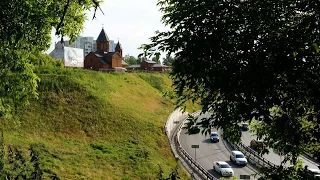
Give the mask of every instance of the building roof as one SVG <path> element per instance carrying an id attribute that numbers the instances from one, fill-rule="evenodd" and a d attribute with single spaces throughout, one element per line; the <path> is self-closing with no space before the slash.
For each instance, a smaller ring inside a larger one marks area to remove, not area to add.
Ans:
<path id="1" fill-rule="evenodd" d="M 104 42 L 109 41 L 109 39 L 103 28 L 102 29 L 96 41 L 97 42 Z"/>
<path id="2" fill-rule="evenodd" d="M 140 64 L 136 64 L 128 66 L 128 68 L 140 68 Z"/>
<path id="3" fill-rule="evenodd" d="M 122 49 L 122 47 L 120 43 L 119 44 L 119 40 L 115 48 L 116 49 Z"/>
<path id="4" fill-rule="evenodd" d="M 128 65 L 123 59 L 122 61 L 122 65 Z"/>
<path id="5" fill-rule="evenodd" d="M 95 51 L 94 53 L 97 57 L 101 57 L 112 56 L 118 52 L 107 52 L 99 51 Z"/>
<path id="6" fill-rule="evenodd" d="M 106 61 L 101 58 L 97 58 L 98 60 L 99 61 L 103 64 L 108 64 Z"/>
<path id="7" fill-rule="evenodd" d="M 95 56 L 100 57 L 102 57 L 102 55 L 98 53 L 95 52 L 95 54 L 94 52 Z"/>
<path id="8" fill-rule="evenodd" d="M 109 52 L 104 55 L 106 56 L 112 56 L 117 52 Z"/>
<path id="9" fill-rule="evenodd" d="M 144 62 L 155 64 L 157 63 L 154 61 L 148 60 Z"/>
<path id="10" fill-rule="evenodd" d="M 152 67 L 170 67 L 165 65 L 159 64 L 153 64 Z"/>

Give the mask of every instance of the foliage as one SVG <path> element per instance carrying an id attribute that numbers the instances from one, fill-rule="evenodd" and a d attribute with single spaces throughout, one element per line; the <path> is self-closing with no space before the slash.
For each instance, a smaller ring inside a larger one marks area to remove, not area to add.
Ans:
<path id="1" fill-rule="evenodd" d="M 39 150 L 42 172 L 49 169 L 62 179 L 115 179 L 155 179 L 158 172 L 158 163 L 163 168 L 164 177 L 168 177 L 177 164 L 164 131 L 164 125 L 169 115 L 174 109 L 174 105 L 169 98 L 163 97 L 161 92 L 155 87 L 161 87 L 165 90 L 171 88 L 172 81 L 167 74 L 133 73 L 104 73 L 88 70 L 51 67 L 53 68 L 39 68 L 38 72 L 43 74 L 38 74 L 41 80 L 38 88 L 39 98 L 31 101 L 31 105 L 21 109 L 10 119 L 1 119 L 0 128 L 4 129 L 6 144 L 20 149 L 24 152 L 29 152 L 29 147 L 33 144 L 42 144 L 43 148 Z M 182 179 L 187 179 L 187 174 L 179 167 L 179 174 Z M 155 76 L 156 81 L 149 80 L 146 76 Z M 152 83 L 162 83 L 154 87 Z"/>
<path id="2" fill-rule="evenodd" d="M 171 57 L 168 53 L 164 59 L 163 57 L 163 64 L 169 66 L 171 66 L 172 62 L 173 64 L 174 59 L 175 58 Z"/>
<path id="3" fill-rule="evenodd" d="M 139 64 L 138 61 L 140 61 L 133 56 L 127 55 L 124 57 L 124 61 L 130 66 L 130 65 Z"/>
<path id="4" fill-rule="evenodd" d="M 159 57 L 156 57 L 156 56 L 152 58 L 152 62 L 153 61 L 159 64 L 160 62 L 160 61 Z"/>
<path id="5" fill-rule="evenodd" d="M 160 52 L 153 49 L 152 48 L 150 45 L 146 44 L 143 44 L 137 49 L 142 50 L 143 50 L 143 53 L 139 54 L 138 57 L 139 58 L 140 58 L 144 57 L 145 59 L 152 58 L 150 57 L 155 56 L 151 59 L 154 61 L 158 63 L 160 62 L 160 58 L 161 54 Z"/>
<path id="6" fill-rule="evenodd" d="M 319 27 L 320 20 L 318 10 L 320 4 L 313 1 L 301 1 L 285 0 L 281 1 L 249 0 L 243 1 L 239 0 L 231 1 L 220 0 L 212 1 L 197 1 L 193 0 L 183 1 L 159 0 L 160 9 L 163 13 L 162 21 L 172 29 L 165 32 L 157 32 L 156 36 L 151 38 L 153 44 L 145 45 L 145 51 L 165 51 L 176 55 L 171 74 L 174 82 L 176 93 L 180 96 L 178 106 L 184 105 L 184 101 L 201 99 L 202 108 L 203 112 L 212 111 L 212 117 L 202 120 L 202 124 L 206 125 L 208 130 L 213 126 L 224 129 L 224 133 L 228 134 L 231 141 L 239 141 L 241 136 L 239 123 L 254 118 L 262 122 L 265 127 L 255 133 L 262 138 L 268 147 L 276 149 L 283 149 L 288 152 L 288 159 L 296 165 L 298 156 L 308 148 L 318 152 L 320 147 L 320 105 L 319 96 L 320 92 L 319 83 L 320 76 L 319 55 L 319 48 L 317 44 L 320 40 Z M 274 107 L 278 113 L 272 112 Z"/>
<path id="7" fill-rule="evenodd" d="M 158 90 L 163 93 L 167 88 L 169 84 L 164 82 L 164 80 L 163 76 L 166 76 L 159 73 L 153 73 L 149 74 L 141 73 L 137 73 L 137 74 L 140 78 L 144 80 L 148 83 L 153 87 L 157 89 Z"/>
<path id="8" fill-rule="evenodd" d="M 234 176 L 230 177 L 222 177 L 218 179 L 220 180 L 238 180 L 238 178 Z"/>
<path id="9" fill-rule="evenodd" d="M 199 123 L 197 123 L 197 118 L 196 118 L 193 116 L 189 114 L 187 120 L 186 118 L 186 123 L 184 124 L 183 129 L 187 129 L 189 135 L 190 134 L 196 134 L 200 132 L 200 128 L 198 126 Z"/>
<path id="10" fill-rule="evenodd" d="M 158 52 L 156 52 L 155 51 L 154 56 L 152 60 L 156 62 L 156 63 L 160 63 L 160 55 L 162 55 Z"/>
<path id="11" fill-rule="evenodd" d="M 59 177 L 54 173 L 49 170 L 45 170 L 41 169 L 40 165 L 41 163 L 38 145 L 31 145 L 30 150 L 30 154 L 29 158 L 25 157 L 23 152 L 16 147 L 8 146 L 7 157 L 5 161 L 4 141 L 3 138 L 3 133 L 1 130 L 1 150 L 0 148 L 1 155 L 1 159 L 0 178 L 3 179 L 13 179 L 36 180 L 40 180 L 45 178 L 49 178 L 53 180 L 59 180 Z M 30 159 L 30 161 L 27 160 Z"/>
<path id="12" fill-rule="evenodd" d="M 14 0 L 2 0 L 0 3 L 0 62 L 1 66 L 0 70 L 0 86 L 2 87 L 0 91 L 0 116 L 9 115 L 15 110 L 17 106 L 28 104 L 29 97 L 37 97 L 36 89 L 39 79 L 33 72 L 33 66 L 29 61 L 31 54 L 41 52 L 49 48 L 51 37 L 50 37 L 52 28 L 56 27 L 56 34 L 62 37 L 66 36 L 70 37 L 72 42 L 78 36 L 83 28 L 83 24 L 86 18 L 85 11 L 93 7 L 97 9 L 101 0 L 69 0 L 65 1 L 45 0 L 28 0 L 24 1 Z"/>
<path id="13" fill-rule="evenodd" d="M 178 167 L 174 168 L 176 169 L 170 173 L 168 178 L 163 178 L 163 171 L 160 165 L 159 166 L 159 172 L 157 176 L 157 179 L 160 180 L 173 180 L 180 179 L 180 177 L 178 171 Z"/>
<path id="14" fill-rule="evenodd" d="M 183 127 L 183 129 L 188 129 L 189 130 L 192 126 L 197 124 L 197 118 L 196 118 L 190 114 L 189 114 L 186 120 L 186 122 Z"/>
<path id="15" fill-rule="evenodd" d="M 276 180 L 284 180 L 282 179 L 295 180 L 299 179 L 303 180 L 306 179 L 310 180 L 314 180 L 318 179 L 313 176 L 315 175 L 311 173 L 304 168 L 302 166 L 302 162 L 299 160 L 296 165 L 287 167 L 281 166 L 279 168 L 275 169 L 263 169 L 264 173 L 259 179 L 262 180 L 271 180 L 269 179 Z"/>
<path id="16" fill-rule="evenodd" d="M 41 68 L 45 67 L 50 68 L 56 67 L 59 68 L 63 68 L 64 66 L 63 60 L 61 59 L 55 59 L 53 58 L 49 55 L 41 53 L 37 53 L 35 54 L 30 54 L 29 60 L 31 64 L 33 64 L 36 68 L 37 69 L 41 67 Z"/>

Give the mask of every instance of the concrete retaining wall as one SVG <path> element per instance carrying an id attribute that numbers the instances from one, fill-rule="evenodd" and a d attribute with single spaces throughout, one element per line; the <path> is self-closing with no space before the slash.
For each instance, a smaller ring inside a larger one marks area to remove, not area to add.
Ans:
<path id="1" fill-rule="evenodd" d="M 165 126 L 166 132 L 167 135 L 169 139 L 170 139 L 172 131 L 180 122 L 186 118 L 187 118 L 188 114 L 189 113 L 185 112 L 183 113 L 181 109 L 177 109 L 173 112 L 172 112 L 167 121 Z"/>

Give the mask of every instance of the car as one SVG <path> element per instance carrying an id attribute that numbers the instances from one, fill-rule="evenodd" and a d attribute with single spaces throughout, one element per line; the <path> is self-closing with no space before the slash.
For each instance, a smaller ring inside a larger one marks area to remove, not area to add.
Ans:
<path id="1" fill-rule="evenodd" d="M 248 162 L 246 158 L 242 152 L 238 151 L 232 151 L 230 157 L 230 161 L 231 161 L 238 165 L 245 165 L 243 166 L 247 165 Z"/>
<path id="2" fill-rule="evenodd" d="M 308 174 L 315 179 L 320 179 L 320 170 L 318 169 L 307 168 L 307 169 L 309 173 Z"/>
<path id="3" fill-rule="evenodd" d="M 195 134 L 200 132 L 200 128 L 196 125 L 194 124 L 195 125 L 191 125 L 190 129 L 188 130 L 190 134 Z"/>
<path id="4" fill-rule="evenodd" d="M 215 161 L 213 164 L 213 169 L 217 172 L 222 176 L 232 176 L 234 175 L 234 171 L 233 171 L 231 166 L 227 163 L 223 161 Z"/>
<path id="5" fill-rule="evenodd" d="M 245 123 L 241 123 L 241 129 L 244 131 L 248 131 L 249 127 L 249 124 L 244 122 Z"/>
<path id="6" fill-rule="evenodd" d="M 219 136 L 217 132 L 211 132 L 210 138 L 212 142 L 219 142 Z"/>
<path id="7" fill-rule="evenodd" d="M 264 149 L 264 144 L 262 140 L 251 140 L 250 142 L 250 146 L 254 149 L 260 150 Z"/>

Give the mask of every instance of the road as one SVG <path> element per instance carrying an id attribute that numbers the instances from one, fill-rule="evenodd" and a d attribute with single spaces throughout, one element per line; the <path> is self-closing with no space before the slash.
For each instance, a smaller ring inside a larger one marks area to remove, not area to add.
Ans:
<path id="1" fill-rule="evenodd" d="M 266 154 L 262 156 L 267 159 L 273 163 L 277 165 L 280 165 L 281 160 L 280 157 L 283 161 L 283 157 L 281 157 L 271 149 L 269 149 L 269 154 Z M 243 144 L 247 146 L 250 146 L 250 142 L 252 139 L 256 139 L 256 137 L 248 132 L 249 131 L 244 131 L 243 130 L 241 139 Z M 317 166 L 319 166 L 319 165 L 301 156 L 300 157 L 300 158 L 303 162 L 304 167 L 306 165 L 310 166 L 309 167 L 309 168 L 313 168 L 318 169 Z M 285 164 L 288 166 L 291 164 L 288 162 Z"/>
<path id="2" fill-rule="evenodd" d="M 180 136 L 179 141 L 180 139 L 180 143 L 183 148 L 188 154 L 194 158 L 196 156 L 196 160 L 200 165 L 206 169 L 217 178 L 221 178 L 219 174 L 213 170 L 213 162 L 216 161 L 225 161 L 230 165 L 231 165 L 235 173 L 235 177 L 236 176 L 239 178 L 240 175 L 250 175 L 255 173 L 254 169 L 248 165 L 245 167 L 241 167 L 234 164 L 229 160 L 230 154 L 230 152 L 226 148 L 220 137 L 220 142 L 216 143 L 211 143 L 209 136 L 206 137 L 200 133 L 198 134 L 188 135 L 186 130 L 182 130 Z M 196 149 L 196 154 L 195 153 L 195 149 L 191 148 L 191 145 L 199 145 L 199 149 Z M 207 116 L 209 114 L 205 114 L 200 116 L 200 118 Z M 251 179 L 255 179 L 252 176 Z"/>

